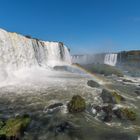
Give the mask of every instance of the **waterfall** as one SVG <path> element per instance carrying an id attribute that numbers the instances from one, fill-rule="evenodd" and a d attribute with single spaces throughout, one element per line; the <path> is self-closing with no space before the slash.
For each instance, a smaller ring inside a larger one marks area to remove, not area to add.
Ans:
<path id="1" fill-rule="evenodd" d="M 104 64 L 111 65 L 111 66 L 115 66 L 117 62 L 117 54 L 113 53 L 109 54 L 106 54 L 104 60 Z"/>
<path id="2" fill-rule="evenodd" d="M 73 63 L 85 64 L 86 63 L 88 58 L 87 55 L 75 55 L 71 56 L 71 59 Z"/>
<path id="3" fill-rule="evenodd" d="M 8 32 L 2 29 L 0 29 L 0 68 L 2 68 L 6 67 L 6 69 L 10 69 L 10 70 L 23 68 L 24 67 L 41 66 L 48 67 L 52 67 L 56 65 L 62 65 L 71 64 L 71 58 L 68 49 L 63 43 L 57 42 L 50 42 L 42 41 L 35 39 L 28 38 L 24 36 L 14 33 Z"/>

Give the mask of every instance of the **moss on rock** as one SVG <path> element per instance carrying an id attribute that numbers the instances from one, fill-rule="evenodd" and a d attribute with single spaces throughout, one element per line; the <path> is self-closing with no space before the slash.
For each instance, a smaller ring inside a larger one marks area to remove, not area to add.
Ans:
<path id="1" fill-rule="evenodd" d="M 120 108 L 118 109 L 113 111 L 114 113 L 117 117 L 117 118 L 122 119 L 133 121 L 136 120 L 137 115 L 136 114 L 135 112 L 128 108 Z"/>
<path id="2" fill-rule="evenodd" d="M 19 138 L 20 136 L 29 124 L 30 122 L 31 121 L 29 116 L 26 115 L 22 117 L 11 118 L 6 121 L 4 126 L 2 128 L 1 126 L 0 132 L 0 136 L 6 136 L 4 137 L 9 138 L 14 137 Z"/>
<path id="3" fill-rule="evenodd" d="M 68 103 L 67 108 L 68 106 L 68 111 L 72 113 L 81 112 L 85 110 L 86 106 L 85 100 L 79 95 L 75 95 L 71 98 L 73 99 Z"/>
<path id="4" fill-rule="evenodd" d="M 121 109 L 121 110 L 126 119 L 133 121 L 136 120 L 136 113 L 130 109 L 126 108 L 125 108 Z"/>
<path id="5" fill-rule="evenodd" d="M 115 101 L 117 104 L 120 103 L 120 102 L 125 100 L 124 97 L 123 97 L 117 93 L 115 92 L 113 92 L 111 93 L 115 100 Z"/>
<path id="6" fill-rule="evenodd" d="M 118 94 L 118 93 L 113 91 L 113 92 L 106 89 L 103 89 L 102 92 L 101 96 L 104 103 L 109 103 L 116 104 L 120 103 L 120 102 L 125 100 L 125 98 Z"/>

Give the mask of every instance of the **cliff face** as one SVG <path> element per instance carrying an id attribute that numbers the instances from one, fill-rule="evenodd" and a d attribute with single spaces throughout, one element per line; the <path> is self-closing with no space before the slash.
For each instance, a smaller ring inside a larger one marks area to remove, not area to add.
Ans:
<path id="1" fill-rule="evenodd" d="M 6 31 L 2 29 L 0 29 L 0 65 L 10 68 L 15 68 L 15 69 L 23 67 L 40 66 L 45 66 L 45 67 L 58 65 L 65 64 L 70 64 L 71 62 L 71 60 L 69 52 L 67 48 L 63 43 L 57 42 L 51 42 L 43 41 L 36 39 L 32 39 L 31 37 L 27 36 L 26 37 L 18 34 L 16 33 L 11 33 Z"/>

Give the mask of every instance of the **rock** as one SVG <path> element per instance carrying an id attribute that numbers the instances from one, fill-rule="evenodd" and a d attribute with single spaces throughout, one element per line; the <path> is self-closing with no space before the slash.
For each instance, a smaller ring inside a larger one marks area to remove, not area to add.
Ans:
<path id="1" fill-rule="evenodd" d="M 54 103 L 56 104 L 52 104 L 47 107 L 49 109 L 57 108 L 58 107 L 63 106 L 63 104 L 61 103 Z"/>
<path id="2" fill-rule="evenodd" d="M 81 112 L 85 110 L 86 106 L 85 100 L 79 95 L 75 95 L 71 98 L 73 99 L 68 103 L 67 107 L 69 112 L 72 113 Z"/>
<path id="3" fill-rule="evenodd" d="M 133 111 L 127 108 L 124 108 L 121 110 L 123 114 L 127 119 L 132 121 L 135 120 L 136 120 L 136 113 Z"/>
<path id="4" fill-rule="evenodd" d="M 0 131 L 0 135 L 1 139 L 5 140 L 4 139 L 6 138 L 6 140 L 8 139 L 9 140 L 17 140 L 21 139 L 21 135 L 22 135 L 25 129 L 26 129 L 30 122 L 30 117 L 26 115 L 25 115 L 22 117 L 11 118 L 6 121 L 4 126 L 2 127 L 1 127 Z"/>
<path id="5" fill-rule="evenodd" d="M 133 83 L 133 81 L 128 79 L 123 79 L 123 82 L 126 82 Z"/>
<path id="6" fill-rule="evenodd" d="M 120 101 L 125 101 L 125 98 L 118 94 L 119 93 L 113 92 L 112 93 L 113 97 L 115 98 L 115 102 L 118 103 L 122 102 Z"/>
<path id="7" fill-rule="evenodd" d="M 115 101 L 110 91 L 109 91 L 105 89 L 103 89 L 101 95 L 101 97 L 104 103 L 114 103 Z"/>
<path id="8" fill-rule="evenodd" d="M 51 126 L 49 129 L 49 131 L 56 133 L 54 134 L 57 135 L 60 133 L 67 133 L 69 130 L 73 128 L 73 127 L 69 122 L 65 121 L 63 122 L 62 122 L 54 126 Z"/>
<path id="9" fill-rule="evenodd" d="M 54 66 L 53 69 L 57 71 L 68 71 L 68 67 L 66 66 Z"/>
<path id="10" fill-rule="evenodd" d="M 121 110 L 122 109 L 117 109 L 112 112 L 118 117 L 116 118 L 122 119 L 123 118 L 123 114 Z"/>
<path id="11" fill-rule="evenodd" d="M 133 111 L 127 108 L 123 108 L 115 110 L 114 109 L 114 114 L 120 119 L 126 119 L 132 121 L 136 120 L 136 113 Z"/>
<path id="12" fill-rule="evenodd" d="M 72 127 L 68 122 L 64 122 L 56 126 L 56 130 L 54 130 L 58 133 L 62 133 L 63 131 L 63 133 Z"/>
<path id="13" fill-rule="evenodd" d="M 100 85 L 96 82 L 92 80 L 88 80 L 87 85 L 91 87 L 100 87 Z"/>
<path id="14" fill-rule="evenodd" d="M 109 114 L 113 114 L 112 113 L 113 106 L 111 105 L 106 105 L 108 106 L 103 106 L 102 109 L 105 113 Z"/>
<path id="15" fill-rule="evenodd" d="M 110 103 L 115 104 L 120 103 L 120 102 L 125 100 L 122 96 L 115 92 L 112 92 L 106 89 L 103 89 L 101 95 L 101 97 L 104 103 Z"/>
<path id="16" fill-rule="evenodd" d="M 103 121 L 108 122 L 110 122 L 112 119 L 112 115 L 107 115 L 109 114 L 105 115 L 104 119 L 103 120 Z"/>
<path id="17" fill-rule="evenodd" d="M 94 109 L 95 109 L 97 113 L 101 111 L 102 109 L 103 108 L 99 106 L 95 106 Z"/>
<path id="18" fill-rule="evenodd" d="M 102 109 L 105 113 L 106 114 L 103 120 L 103 121 L 108 122 L 110 122 L 112 119 L 113 110 L 112 112 L 113 106 L 111 105 L 107 105 L 109 106 L 103 106 Z"/>

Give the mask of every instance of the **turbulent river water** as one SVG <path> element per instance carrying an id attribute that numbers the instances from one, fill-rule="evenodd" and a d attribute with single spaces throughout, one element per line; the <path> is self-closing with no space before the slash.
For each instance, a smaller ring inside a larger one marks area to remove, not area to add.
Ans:
<path id="1" fill-rule="evenodd" d="M 5 120 L 9 118 L 24 114 L 29 114 L 32 120 L 23 138 L 25 140 L 138 140 L 140 133 L 140 114 L 139 110 L 140 106 L 139 102 L 140 98 L 134 92 L 140 85 L 139 79 L 130 77 L 124 77 L 132 80 L 135 82 L 124 82 L 123 79 L 115 76 L 106 77 L 101 75 L 93 75 L 86 72 L 82 69 L 72 65 L 68 48 L 62 43 L 41 41 L 37 39 L 33 39 L 14 33 L 9 33 L 1 29 L 0 30 L 0 118 Z M 103 102 L 100 97 L 103 88 L 115 90 L 125 97 L 127 100 L 118 106 L 124 106 L 132 108 L 137 112 L 137 117 L 136 121 L 129 121 L 113 120 L 109 123 L 105 123 L 96 117 L 93 109 L 87 106 L 94 104 L 99 105 L 103 105 Z M 72 114 L 67 111 L 67 103 L 71 100 L 72 96 L 77 94 L 82 96 L 86 100 L 87 107 L 84 112 Z M 87 85 L 87 80 L 94 80 L 102 85 L 98 88 L 94 88 Z M 53 67 L 58 65 L 59 67 Z"/>
<path id="2" fill-rule="evenodd" d="M 47 70 L 43 68 L 36 68 L 24 69 L 14 72 L 8 80 L 1 83 L 0 92 L 0 106 L 1 118 L 7 118 L 21 114 L 30 114 L 32 117 L 32 121 L 28 130 L 23 139 L 32 140 L 94 140 L 137 140 L 138 138 L 140 127 L 139 129 L 140 123 L 139 119 L 135 122 L 120 122 L 114 121 L 110 123 L 105 123 L 99 120 L 93 115 L 91 111 L 87 109 L 85 112 L 76 114 L 71 114 L 67 112 L 66 104 L 70 101 L 72 96 L 78 94 L 85 98 L 87 104 L 92 103 L 100 105 L 102 102 L 99 97 L 101 92 L 101 88 L 92 88 L 87 85 L 87 81 L 90 79 L 96 80 L 104 86 L 118 90 L 124 93 L 128 100 L 124 105 L 127 106 L 132 106 L 136 108 L 136 109 L 140 107 L 139 103 L 139 99 L 130 93 L 133 89 L 133 86 L 121 85 L 119 79 L 115 77 L 101 78 L 103 77 L 98 78 L 92 75 L 90 75 L 79 69 L 72 66 L 69 71 L 63 71 Z M 59 131 L 58 126 L 66 123 L 68 123 L 71 125 L 63 131 Z M 62 103 L 62 106 L 51 109 L 47 109 L 48 106 L 55 103 Z"/>

